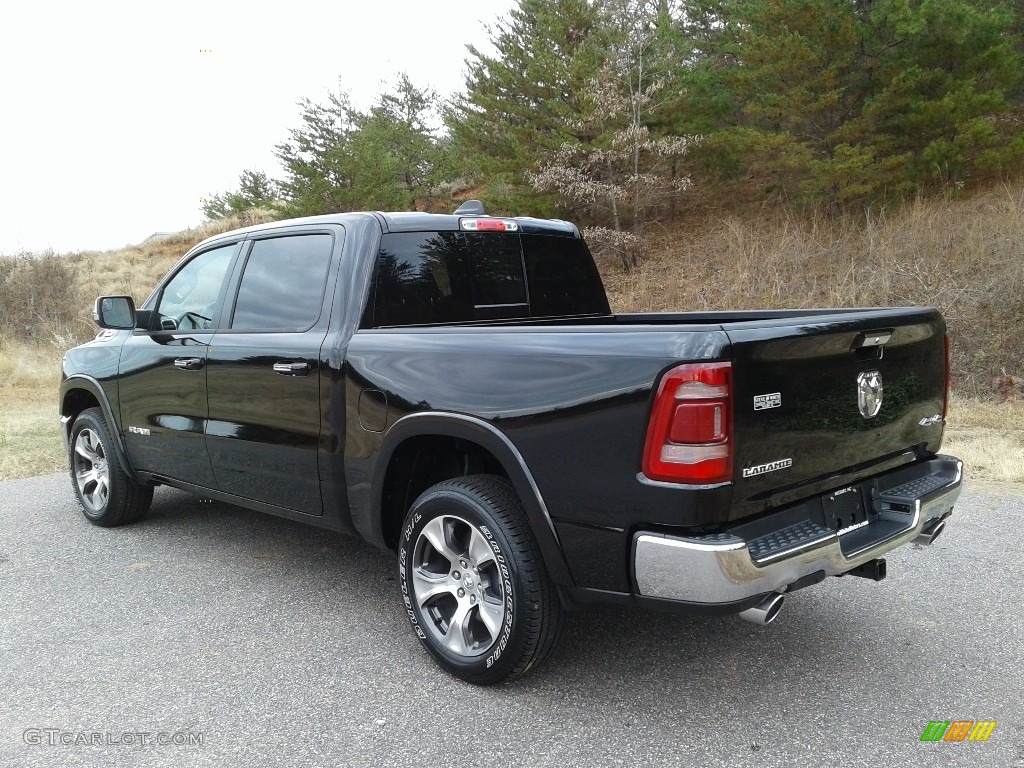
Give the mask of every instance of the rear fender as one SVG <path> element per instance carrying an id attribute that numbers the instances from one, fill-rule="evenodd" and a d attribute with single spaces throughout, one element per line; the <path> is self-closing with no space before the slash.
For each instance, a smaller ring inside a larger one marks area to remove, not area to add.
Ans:
<path id="1" fill-rule="evenodd" d="M 384 540 L 382 514 L 384 483 L 393 454 L 401 444 L 412 437 L 437 435 L 461 439 L 474 443 L 490 452 L 501 464 L 523 504 L 534 535 L 539 545 L 548 573 L 555 584 L 572 586 L 573 582 L 552 519 L 539 489 L 523 457 L 508 437 L 494 426 L 482 420 L 461 414 L 438 412 L 419 412 L 402 417 L 386 433 L 372 476 L 370 512 L 362 519 L 353 519 L 356 528 L 369 540 L 381 545 Z"/>

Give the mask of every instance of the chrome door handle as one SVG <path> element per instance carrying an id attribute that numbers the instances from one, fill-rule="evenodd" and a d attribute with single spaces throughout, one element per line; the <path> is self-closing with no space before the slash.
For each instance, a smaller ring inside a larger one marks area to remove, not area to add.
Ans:
<path id="1" fill-rule="evenodd" d="M 175 367 L 185 370 L 197 370 L 202 368 L 204 364 L 203 358 L 178 358 L 174 360 Z"/>
<path id="2" fill-rule="evenodd" d="M 278 362 L 273 365 L 274 372 L 283 375 L 298 375 L 303 376 L 308 374 L 310 367 L 308 363 L 304 362 L 293 363 L 291 362 Z"/>

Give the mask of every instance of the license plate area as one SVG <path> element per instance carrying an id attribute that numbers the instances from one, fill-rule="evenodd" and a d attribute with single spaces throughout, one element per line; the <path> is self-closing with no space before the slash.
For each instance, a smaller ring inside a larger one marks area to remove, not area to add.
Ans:
<path id="1" fill-rule="evenodd" d="M 841 535 L 858 529 L 868 524 L 869 518 L 861 489 L 857 487 L 849 487 L 823 497 L 822 502 L 825 526 Z"/>

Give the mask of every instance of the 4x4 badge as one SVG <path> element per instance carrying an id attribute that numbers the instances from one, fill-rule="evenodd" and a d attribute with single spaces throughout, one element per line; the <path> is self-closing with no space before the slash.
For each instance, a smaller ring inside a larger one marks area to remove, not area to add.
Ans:
<path id="1" fill-rule="evenodd" d="M 773 393 L 769 394 L 756 395 L 754 398 L 754 409 L 755 411 L 781 407 L 782 402 L 781 393 Z"/>
<path id="2" fill-rule="evenodd" d="M 859 373 L 857 378 L 858 390 L 858 407 L 861 414 L 865 419 L 870 419 L 877 415 L 881 408 L 883 400 L 883 384 L 880 372 L 876 370 Z"/>

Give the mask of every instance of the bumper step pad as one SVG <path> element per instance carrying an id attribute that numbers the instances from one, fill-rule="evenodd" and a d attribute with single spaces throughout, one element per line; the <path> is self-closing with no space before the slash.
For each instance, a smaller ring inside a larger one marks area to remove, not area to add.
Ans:
<path id="1" fill-rule="evenodd" d="M 748 547 L 752 559 L 758 563 L 763 563 L 781 556 L 816 544 L 835 536 L 835 532 L 816 522 L 809 520 L 805 520 L 754 539 L 748 542 Z"/>
<path id="2" fill-rule="evenodd" d="M 915 501 L 948 484 L 950 479 L 944 475 L 935 474 L 925 476 L 884 491 L 879 494 L 878 501 L 894 504 L 913 505 Z"/>

